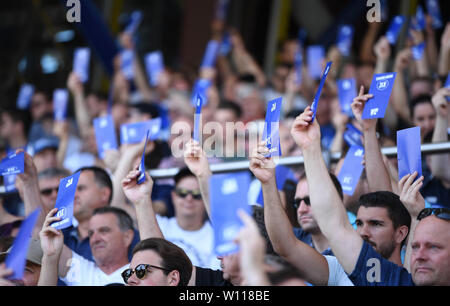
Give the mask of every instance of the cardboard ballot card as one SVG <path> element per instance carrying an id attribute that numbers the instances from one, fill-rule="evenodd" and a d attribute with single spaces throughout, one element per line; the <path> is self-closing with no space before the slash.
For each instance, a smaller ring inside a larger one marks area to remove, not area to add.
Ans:
<path id="1" fill-rule="evenodd" d="M 224 56 L 228 55 L 230 52 L 232 48 L 231 38 L 229 32 L 225 32 L 222 38 L 222 39 L 219 50 L 219 55 Z"/>
<path id="2" fill-rule="evenodd" d="M 5 175 L 4 177 L 3 175 L 4 182 L 5 192 L 8 193 L 16 192 L 17 190 L 15 184 L 17 176 L 18 175 Z"/>
<path id="3" fill-rule="evenodd" d="M 55 216 L 62 219 L 51 224 L 51 226 L 59 230 L 67 228 L 73 224 L 73 216 L 74 200 L 78 182 L 81 171 L 70 176 L 62 179 L 61 178 L 58 190 L 55 206 L 58 210 Z"/>
<path id="4" fill-rule="evenodd" d="M 146 148 L 149 137 L 150 130 L 148 130 L 146 136 L 145 143 L 141 159 L 139 166 L 140 175 L 139 176 L 137 179 L 137 184 L 139 185 L 145 182 L 145 170 L 146 172 L 145 163 L 145 156 Z"/>
<path id="5" fill-rule="evenodd" d="M 323 73 L 320 83 L 313 101 L 311 105 L 311 110 L 313 113 L 311 124 L 314 120 L 316 115 L 317 108 L 322 90 L 326 79 L 329 72 L 331 68 L 332 62 L 328 62 Z"/>
<path id="6" fill-rule="evenodd" d="M 127 144 L 140 143 L 146 135 L 147 131 L 150 131 L 149 138 L 150 140 L 154 140 L 158 138 L 161 127 L 161 118 L 156 118 L 150 120 L 139 122 L 127 124 L 122 124 L 120 130 L 120 140 L 121 144 Z"/>
<path id="7" fill-rule="evenodd" d="M 298 41 L 301 48 L 303 48 L 303 47 L 305 44 L 307 36 L 307 32 L 306 29 L 302 28 L 299 28 L 298 35 Z"/>
<path id="8" fill-rule="evenodd" d="M 320 78 L 322 74 L 322 64 L 325 58 L 325 50 L 323 46 L 319 45 L 313 45 L 307 47 L 307 65 L 309 74 L 312 79 L 316 80 L 320 79 Z"/>
<path id="9" fill-rule="evenodd" d="M 296 77 L 296 83 L 297 85 L 301 85 L 302 81 L 302 73 L 303 59 L 303 55 L 301 51 L 300 50 L 296 52 L 294 61 Z"/>
<path id="10" fill-rule="evenodd" d="M 362 132 L 358 130 L 355 126 L 348 122 L 346 131 L 345 131 L 343 136 L 344 140 L 350 147 L 356 145 L 363 147 L 363 143 L 362 142 L 361 137 L 363 134 Z"/>
<path id="11" fill-rule="evenodd" d="M 127 80 L 131 80 L 134 79 L 134 55 L 133 50 L 128 49 L 121 51 L 121 70 Z"/>
<path id="12" fill-rule="evenodd" d="M 350 25 L 341 25 L 338 30 L 337 42 L 336 43 L 339 50 L 344 57 L 345 57 L 349 56 L 351 51 L 353 40 L 354 31 L 354 27 Z"/>
<path id="13" fill-rule="evenodd" d="M 282 102 L 282 97 L 269 101 L 266 112 L 265 123 L 263 132 L 262 141 L 266 141 L 266 146 L 269 150 L 267 157 L 281 156 L 280 145 L 279 124 Z"/>
<path id="14" fill-rule="evenodd" d="M 106 150 L 118 150 L 118 146 L 114 124 L 114 122 L 111 114 L 106 116 L 93 119 L 93 124 L 95 133 L 97 148 L 100 159 L 104 159 Z"/>
<path id="15" fill-rule="evenodd" d="M 145 63 L 148 79 L 149 77 L 149 82 L 151 86 L 157 86 L 159 83 L 159 79 L 160 75 L 164 70 L 164 62 L 163 55 L 161 51 L 157 51 L 149 53 L 145 56 Z"/>
<path id="16" fill-rule="evenodd" d="M 225 20 L 227 15 L 227 12 L 230 0 L 218 0 L 217 3 L 216 11 L 215 15 L 216 19 L 221 20 Z"/>
<path id="17" fill-rule="evenodd" d="M 202 104 L 203 106 L 207 105 L 208 99 L 208 91 L 212 84 L 210 80 L 206 79 L 199 79 L 195 81 L 191 97 L 191 102 L 194 107 L 197 105 L 197 95 L 199 95 L 202 99 Z"/>
<path id="18" fill-rule="evenodd" d="M 20 153 L 10 155 L 0 161 L 0 175 L 5 176 L 14 175 L 19 174 L 24 172 L 24 152 L 18 152 Z"/>
<path id="19" fill-rule="evenodd" d="M 419 172 L 415 179 L 419 179 L 422 174 L 421 144 L 420 127 L 414 127 L 397 131 L 397 154 L 398 164 L 399 180 L 406 175 L 414 173 L 415 171 Z"/>
<path id="20" fill-rule="evenodd" d="M 53 94 L 54 119 L 57 121 L 62 121 L 66 120 L 67 116 L 68 107 L 69 99 L 69 94 L 67 89 L 56 89 Z"/>
<path id="21" fill-rule="evenodd" d="M 90 48 L 77 48 L 74 52 L 73 67 L 73 71 L 77 74 L 80 79 L 81 83 L 85 83 L 89 80 L 89 76 L 90 54 Z"/>
<path id="22" fill-rule="evenodd" d="M 207 68 L 207 67 L 211 68 L 215 66 L 216 59 L 219 50 L 220 44 L 218 41 L 214 40 L 210 40 L 207 45 L 207 46 L 202 62 L 201 67 L 203 68 Z"/>
<path id="23" fill-rule="evenodd" d="M 356 80 L 352 78 L 348 79 L 341 79 L 337 81 L 337 85 L 339 104 L 340 102 L 341 111 L 350 117 L 353 117 L 353 113 L 351 107 L 353 100 L 357 95 L 356 82 Z"/>
<path id="24" fill-rule="evenodd" d="M 250 206 L 247 201 L 247 195 L 250 184 L 250 175 L 248 171 L 243 172 L 220 174 L 214 174 L 210 179 L 210 189 L 211 221 L 214 231 L 214 248 L 216 255 L 221 256 L 231 254 L 236 252 L 240 249 L 233 241 L 243 225 L 237 213 L 240 208 L 250 214 Z"/>
<path id="25" fill-rule="evenodd" d="M 201 123 L 201 114 L 203 103 L 203 98 L 199 95 L 197 95 L 197 97 L 194 119 L 194 123 L 193 140 L 194 140 L 199 143 L 202 141 L 200 141 L 201 135 L 200 129 Z"/>
<path id="26" fill-rule="evenodd" d="M 369 99 L 366 103 L 363 111 L 362 118 L 363 119 L 383 118 L 384 117 L 396 76 L 396 72 L 387 73 L 375 74 L 372 80 L 372 82 L 368 93 L 373 95 L 373 98 Z"/>
<path id="27" fill-rule="evenodd" d="M 30 84 L 23 84 L 20 89 L 16 103 L 17 108 L 23 110 L 28 110 L 31 102 L 31 100 L 35 90 L 34 86 Z"/>
<path id="28" fill-rule="evenodd" d="M 348 195 L 353 195 L 359 180 L 364 169 L 363 163 L 364 148 L 355 144 L 354 146 L 351 146 L 346 156 L 342 167 L 337 177 L 341 185 L 343 192 Z"/>
<path id="29" fill-rule="evenodd" d="M 395 45 L 397 41 L 399 35 L 406 20 L 405 16 L 399 15 L 394 17 L 394 18 L 390 24 L 385 36 L 388 40 L 391 45 Z"/>
<path id="30" fill-rule="evenodd" d="M 130 34 L 134 34 L 138 28 L 142 21 L 143 17 L 143 15 L 141 11 L 134 11 L 130 16 L 130 21 L 124 31 Z"/>
<path id="31" fill-rule="evenodd" d="M 26 259 L 32 234 L 33 229 L 39 216 L 41 212 L 40 207 L 26 217 L 22 222 L 18 233 L 14 241 L 10 251 L 5 260 L 5 264 L 7 268 L 12 270 L 13 274 L 7 278 L 19 280 L 23 278 L 25 268 L 26 264 Z"/>
<path id="32" fill-rule="evenodd" d="M 425 29 L 426 24 L 426 20 L 425 13 L 422 6 L 420 5 L 418 5 L 416 10 L 416 14 L 413 18 L 412 22 L 411 22 L 413 30 L 422 31 Z"/>
<path id="33" fill-rule="evenodd" d="M 423 42 L 419 44 L 414 46 L 411 48 L 413 57 L 415 61 L 421 60 L 425 50 L 426 44 L 427 43 Z"/>
<path id="34" fill-rule="evenodd" d="M 439 2 L 436 0 L 426 0 L 426 5 L 428 13 L 432 18 L 432 26 L 434 29 L 438 29 L 442 28 L 444 24 L 443 24 L 441 12 L 439 5 Z"/>
<path id="35" fill-rule="evenodd" d="M 449 73 L 446 80 L 444 87 L 447 88 L 449 88 L 450 90 L 450 73 Z M 448 96 L 446 98 L 448 103 L 449 101 L 450 103 L 450 97 Z"/>

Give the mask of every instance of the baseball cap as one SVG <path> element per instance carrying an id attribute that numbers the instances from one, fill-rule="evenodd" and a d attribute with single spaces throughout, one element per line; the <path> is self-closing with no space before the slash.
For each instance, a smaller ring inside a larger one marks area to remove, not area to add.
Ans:
<path id="1" fill-rule="evenodd" d="M 36 239 L 30 239 L 30 241 L 28 251 L 26 258 L 27 261 L 36 264 L 40 266 L 42 265 L 42 262 L 43 252 L 41 248 L 40 240 Z M 5 259 L 10 252 L 12 248 L 13 247 L 10 247 L 7 252 L 0 253 L 0 262 L 4 262 Z"/>
<path id="2" fill-rule="evenodd" d="M 58 149 L 59 145 L 59 140 L 57 137 L 53 136 L 45 136 L 34 141 L 31 146 L 32 154 L 29 154 L 33 156 L 41 152 L 46 149 Z"/>

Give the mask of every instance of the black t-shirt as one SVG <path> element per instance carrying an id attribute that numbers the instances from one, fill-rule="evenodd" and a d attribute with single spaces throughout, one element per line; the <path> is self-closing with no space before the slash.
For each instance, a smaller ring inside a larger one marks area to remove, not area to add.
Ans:
<path id="1" fill-rule="evenodd" d="M 223 272 L 219 270 L 214 270 L 206 268 L 198 267 L 196 265 L 196 279 L 195 286 L 234 286 L 231 283 L 223 278 Z"/>

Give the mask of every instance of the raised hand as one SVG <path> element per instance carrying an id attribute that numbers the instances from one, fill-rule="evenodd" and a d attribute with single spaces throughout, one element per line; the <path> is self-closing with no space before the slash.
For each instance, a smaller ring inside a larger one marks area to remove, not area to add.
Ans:
<path id="1" fill-rule="evenodd" d="M 403 177 L 398 183 L 400 194 L 400 199 L 403 204 L 410 214 L 412 218 L 416 218 L 421 210 L 425 207 L 425 202 L 422 196 L 419 191 L 423 184 L 424 177 L 422 176 L 415 181 L 413 180 L 417 177 L 418 173 L 414 172 L 413 174 L 408 174 Z"/>
<path id="2" fill-rule="evenodd" d="M 211 171 L 210 169 L 208 160 L 205 153 L 199 144 L 199 143 L 191 139 L 186 145 L 184 153 L 184 159 L 185 163 L 191 172 L 198 178 L 207 177 L 211 175 Z"/>
<path id="3" fill-rule="evenodd" d="M 376 125 L 377 119 L 362 119 L 362 116 L 365 104 L 369 99 L 373 98 L 373 94 L 364 94 L 364 88 L 362 85 L 358 96 L 354 98 L 352 103 L 351 105 L 352 111 L 356 119 L 363 129 L 364 130 L 376 129 Z"/>
<path id="4" fill-rule="evenodd" d="M 448 112 L 449 108 L 448 103 L 446 99 L 446 97 L 450 97 L 450 89 L 448 88 L 440 88 L 435 94 L 432 98 L 432 101 L 433 105 L 437 112 L 438 116 L 440 116 L 445 119 L 448 118 Z"/>
<path id="5" fill-rule="evenodd" d="M 139 166 L 136 166 L 133 170 L 129 172 L 127 176 L 122 180 L 122 188 L 125 195 L 134 205 L 139 204 L 145 201 L 150 199 L 152 191 L 153 185 L 153 181 L 150 176 L 145 172 L 146 181 L 139 185 L 137 181 L 138 176 L 139 178 L 140 172 L 138 169 Z"/>
<path id="6" fill-rule="evenodd" d="M 58 209 L 54 208 L 48 213 L 46 217 L 41 231 L 39 235 L 40 237 L 41 246 L 44 256 L 51 258 L 51 257 L 55 258 L 59 258 L 63 248 L 64 241 L 64 237 L 61 231 L 54 228 L 50 226 L 53 222 L 62 220 L 60 219 L 62 218 L 54 216 Z"/>
<path id="7" fill-rule="evenodd" d="M 379 60 L 386 61 L 388 60 L 391 54 L 391 49 L 390 44 L 388 40 L 384 35 L 383 37 L 381 37 L 375 45 L 374 48 L 374 52 L 376 56 Z"/>
<path id="8" fill-rule="evenodd" d="M 313 113 L 310 106 L 308 106 L 303 113 L 298 116 L 294 121 L 292 126 L 291 133 L 292 136 L 297 145 L 303 150 L 308 148 L 313 145 L 320 146 L 320 142 L 321 136 L 320 131 L 320 127 L 316 119 L 311 124 Z"/>
<path id="9" fill-rule="evenodd" d="M 257 179 L 261 181 L 262 184 L 267 183 L 271 180 L 274 180 L 275 176 L 275 165 L 272 158 L 263 156 L 269 153 L 269 149 L 265 146 L 265 142 L 260 142 L 260 144 L 254 149 L 250 158 L 250 169 Z"/>

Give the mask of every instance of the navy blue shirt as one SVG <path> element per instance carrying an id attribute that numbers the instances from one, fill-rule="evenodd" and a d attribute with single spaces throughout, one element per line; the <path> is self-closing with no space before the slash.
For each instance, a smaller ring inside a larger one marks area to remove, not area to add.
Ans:
<path id="1" fill-rule="evenodd" d="M 312 240 L 311 234 L 301 229 L 303 228 L 293 228 L 294 234 L 297 238 L 298 239 L 306 244 L 307 244 L 312 247 L 315 248 Z M 321 253 L 323 255 L 335 256 L 334 255 L 332 251 L 331 248 L 328 248 Z"/>
<path id="2" fill-rule="evenodd" d="M 78 233 L 77 228 L 71 226 L 62 230 L 64 237 L 64 244 L 68 247 L 73 251 L 83 257 L 91 261 L 95 261 L 94 260 L 91 249 L 89 243 L 89 238 L 85 238 L 84 240 L 80 241 L 78 237 Z M 131 261 L 132 255 L 132 251 L 135 245 L 140 241 L 139 232 L 134 228 L 134 236 L 131 244 L 128 251 L 128 255 L 129 261 Z"/>
<path id="3" fill-rule="evenodd" d="M 355 286 L 415 286 L 412 280 L 411 274 L 404 268 L 389 261 L 376 252 L 371 245 L 364 241 L 357 263 L 353 272 L 349 275 L 349 279 L 353 282 Z"/>

